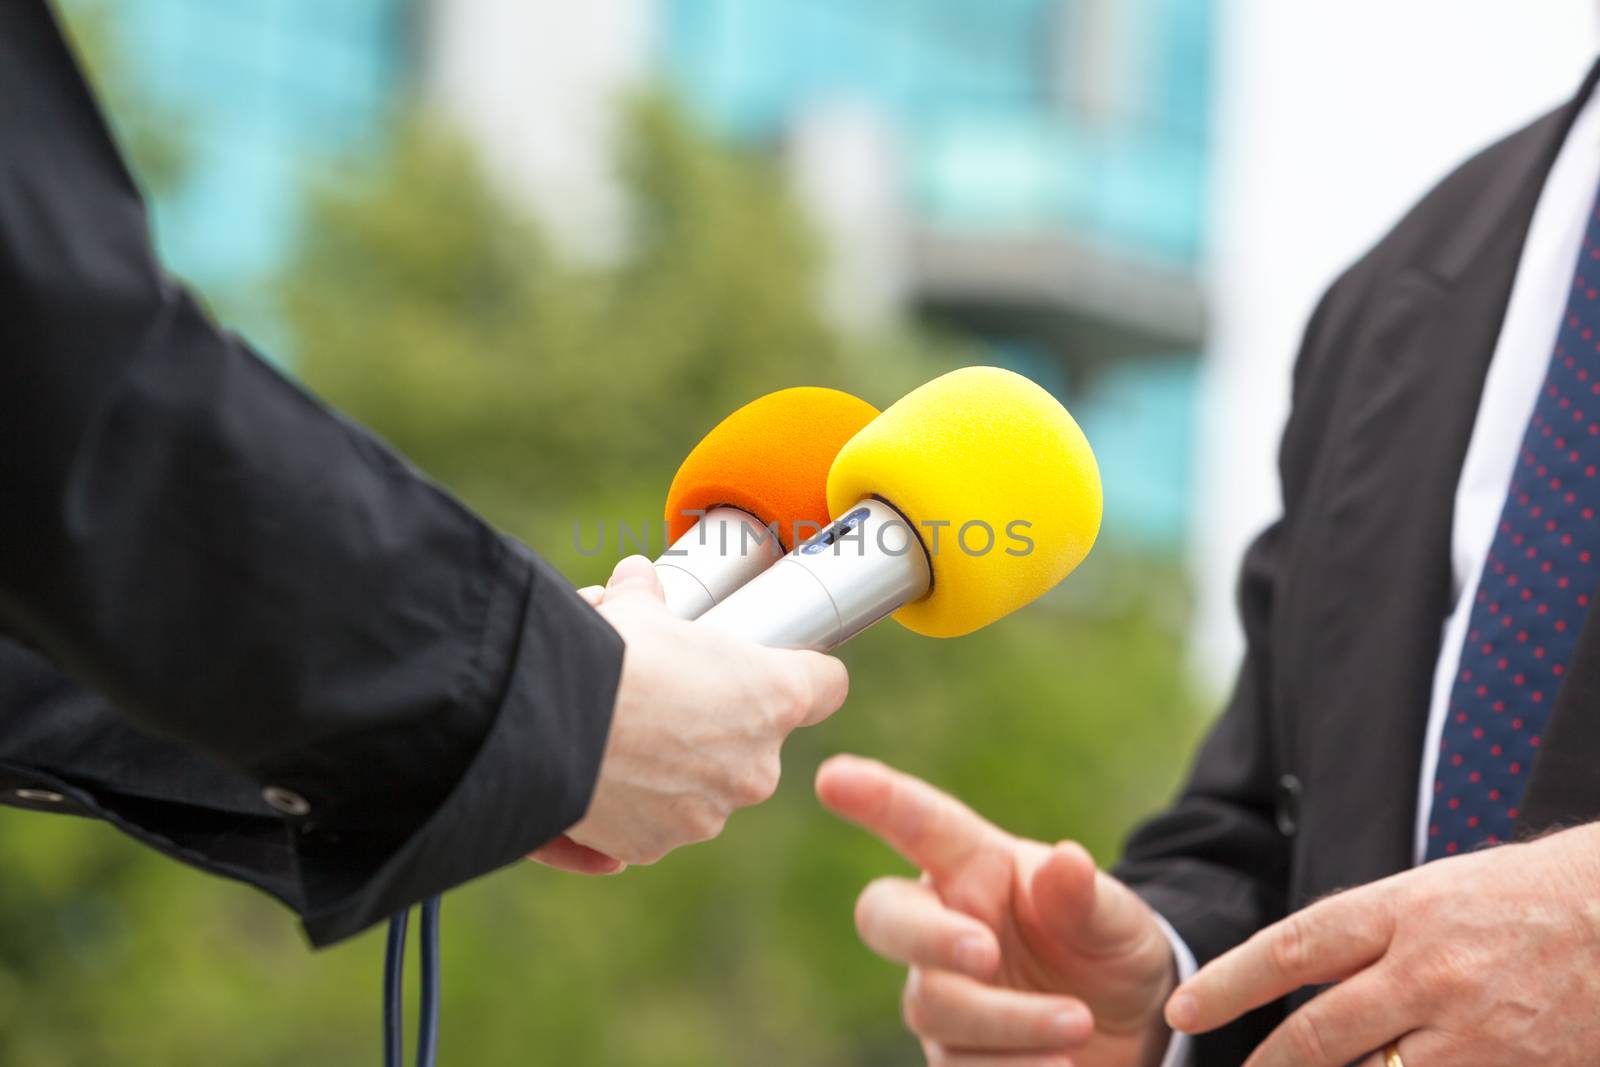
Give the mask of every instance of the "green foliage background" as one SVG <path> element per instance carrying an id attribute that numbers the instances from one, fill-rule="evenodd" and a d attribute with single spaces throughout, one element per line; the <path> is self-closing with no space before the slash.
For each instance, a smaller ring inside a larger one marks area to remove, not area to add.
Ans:
<path id="1" fill-rule="evenodd" d="M 837 750 L 872 754 L 954 791 L 1010 829 L 1043 838 L 1077 837 L 1109 861 L 1126 826 L 1167 794 L 1198 724 L 1180 665 L 1176 562 L 1126 556 L 1109 543 L 1059 593 L 978 635 L 938 645 L 885 624 L 845 648 L 854 688 L 844 712 L 790 742 L 783 786 L 770 804 L 736 816 L 723 838 L 614 879 L 587 881 L 524 865 L 454 892 L 446 900 L 443 1062 L 578 1067 L 890 1067 L 922 1061 L 898 1023 L 899 974 L 857 944 L 850 921 L 855 894 L 868 879 L 905 866 L 866 836 L 825 816 L 809 792 L 815 765 Z M 389 155 L 320 183 L 297 260 L 285 270 L 280 294 L 300 373 L 321 395 L 378 432 L 497 523 L 531 542 L 580 583 L 602 580 L 613 552 L 587 557 L 574 548 L 573 525 L 654 520 L 677 460 L 722 414 L 763 391 L 801 383 L 844 387 L 880 404 L 974 353 L 918 331 L 868 340 L 837 335 L 815 310 L 821 253 L 770 166 L 702 139 L 665 98 L 635 104 L 625 160 L 635 240 L 625 259 L 604 269 L 572 265 L 493 190 L 460 140 L 420 117 L 398 121 Z M 197 874 L 141 849 L 100 824 L 0 811 L 0 1066 L 346 1064 L 377 1063 L 381 933 L 317 955 L 306 950 L 287 913 L 250 890 Z"/>

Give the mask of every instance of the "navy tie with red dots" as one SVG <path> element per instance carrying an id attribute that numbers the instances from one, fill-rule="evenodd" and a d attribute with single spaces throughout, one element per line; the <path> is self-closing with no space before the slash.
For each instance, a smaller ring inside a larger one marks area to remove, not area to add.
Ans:
<path id="1" fill-rule="evenodd" d="M 1592 214 L 1556 347 L 1518 455 L 1507 498 L 1482 573 L 1448 707 L 1434 788 L 1426 854 L 1430 860 L 1509 840 L 1540 739 L 1598 580 L 1600 552 L 1600 397 L 1600 209 Z"/>

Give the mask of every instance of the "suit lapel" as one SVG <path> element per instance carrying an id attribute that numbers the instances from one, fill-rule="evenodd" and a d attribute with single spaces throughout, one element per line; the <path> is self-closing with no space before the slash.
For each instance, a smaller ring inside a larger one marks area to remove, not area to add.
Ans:
<path id="1" fill-rule="evenodd" d="M 1310 644 L 1296 658 L 1308 663 L 1300 693 L 1290 697 L 1288 730 L 1294 728 L 1295 708 L 1315 708 L 1292 741 L 1297 763 L 1313 775 L 1308 787 L 1340 800 L 1304 826 L 1295 895 L 1303 899 L 1339 886 L 1367 882 L 1410 867 L 1413 858 L 1417 781 L 1443 624 L 1451 605 L 1450 547 L 1455 491 L 1526 233 L 1546 176 L 1578 108 L 1572 103 L 1528 130 L 1485 188 L 1454 207 L 1460 219 L 1445 238 L 1413 250 L 1396 264 L 1349 356 L 1353 359 L 1331 437 L 1325 508 L 1313 549 L 1318 580 Z M 1600 631 L 1591 625 L 1587 645 L 1595 693 L 1600 695 Z M 1591 748 L 1590 767 L 1600 767 L 1600 730 L 1589 730 L 1581 740 Z M 1577 100 L 1586 100 L 1599 66 Z"/>

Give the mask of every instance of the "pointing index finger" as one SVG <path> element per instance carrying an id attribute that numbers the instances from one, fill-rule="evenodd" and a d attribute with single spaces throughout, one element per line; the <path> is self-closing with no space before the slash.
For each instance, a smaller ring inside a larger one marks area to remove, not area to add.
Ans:
<path id="1" fill-rule="evenodd" d="M 1190 1033 L 1208 1032 L 1304 986 L 1342 980 L 1382 958 L 1393 938 L 1394 922 L 1386 887 L 1381 882 L 1325 899 L 1255 934 L 1249 940 L 1212 961 L 1174 992 L 1167 1005 L 1167 1021 L 1175 1029 Z"/>
<path id="2" fill-rule="evenodd" d="M 828 809 L 874 833 L 916 866 L 928 872 L 937 883 L 954 877 L 1000 831 L 957 800 L 918 779 L 892 769 L 877 761 L 851 756 L 836 756 L 824 763 L 818 772 L 816 786 L 819 798 Z"/>

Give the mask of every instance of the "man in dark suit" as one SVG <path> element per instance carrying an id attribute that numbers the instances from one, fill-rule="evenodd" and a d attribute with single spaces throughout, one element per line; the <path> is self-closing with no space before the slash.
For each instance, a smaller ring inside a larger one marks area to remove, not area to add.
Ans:
<path id="1" fill-rule="evenodd" d="M 1098 873 L 1082 848 L 1017 840 L 928 786 L 876 764 L 843 756 L 818 775 L 823 802 L 882 836 L 925 870 L 922 882 L 885 878 L 863 892 L 856 919 L 869 947 L 911 967 L 904 1012 L 933 1065 L 1255 1067 L 1593 1065 L 1600 1058 L 1600 617 L 1591 608 L 1600 573 L 1600 112 L 1594 71 L 1571 103 L 1466 162 L 1330 289 L 1310 322 L 1294 376 L 1293 409 L 1280 452 L 1285 513 L 1247 552 L 1239 594 L 1248 649 L 1237 687 L 1174 805 L 1136 831 L 1115 874 Z"/>
<path id="2" fill-rule="evenodd" d="M 845 698 L 844 668 L 827 656 L 763 649 L 670 618 L 648 561 L 623 560 L 598 611 L 525 547 L 491 528 L 361 429 L 323 408 L 207 319 L 191 295 L 161 272 L 149 243 L 143 207 L 44 0 L 0 2 L 0 804 L 101 818 L 178 860 L 258 886 L 297 910 L 313 943 L 327 944 L 527 853 L 564 868 L 601 873 L 716 834 L 733 808 L 760 800 L 775 788 L 780 743 L 791 729 L 830 714 Z"/>

